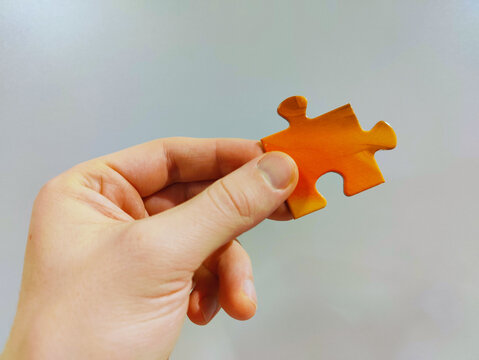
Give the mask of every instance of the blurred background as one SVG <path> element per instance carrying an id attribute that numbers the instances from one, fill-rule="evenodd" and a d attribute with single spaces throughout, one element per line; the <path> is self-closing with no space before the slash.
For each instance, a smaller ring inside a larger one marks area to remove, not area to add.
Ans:
<path id="1" fill-rule="evenodd" d="M 31 207 L 38 190 L 47 180 L 79 162 L 156 138 L 174 136 L 260 138 L 286 128 L 287 123 L 275 113 L 277 105 L 289 95 L 304 95 L 309 99 L 308 116 L 313 117 L 350 102 L 364 129 L 369 129 L 379 120 L 388 121 L 397 132 L 398 148 L 375 155 L 387 183 L 348 199 L 342 194 L 342 177 L 330 174 L 318 180 L 318 188 L 329 201 L 327 208 L 295 221 L 283 223 L 268 221 L 239 238 L 252 258 L 259 301 L 257 315 L 249 322 L 238 322 L 221 313 L 209 326 L 199 327 L 187 322 L 171 359 L 479 359 L 479 140 L 479 0 L 212 1 L 48 1 L 0 0 L 0 347 L 5 343 L 16 309 Z"/>

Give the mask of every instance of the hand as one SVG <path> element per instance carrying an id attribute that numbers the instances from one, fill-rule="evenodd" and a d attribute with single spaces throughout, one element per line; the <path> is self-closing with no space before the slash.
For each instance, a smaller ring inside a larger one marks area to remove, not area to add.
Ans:
<path id="1" fill-rule="evenodd" d="M 276 152 L 264 154 L 258 142 L 238 139 L 204 139 L 170 138 L 151 142 L 80 164 L 47 183 L 40 192 L 34 204 L 26 252 L 21 292 L 15 321 L 3 355 L 3 359 L 167 359 L 175 344 L 186 315 L 196 324 L 207 324 L 222 307 L 233 318 L 244 320 L 253 316 L 257 307 L 250 259 L 235 238 L 268 217 L 279 220 L 291 218 L 284 202 L 296 186 L 298 174 L 294 161 L 284 153 Z"/>

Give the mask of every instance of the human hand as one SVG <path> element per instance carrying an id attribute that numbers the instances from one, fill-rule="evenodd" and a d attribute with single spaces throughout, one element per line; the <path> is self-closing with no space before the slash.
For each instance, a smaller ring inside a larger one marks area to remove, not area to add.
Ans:
<path id="1" fill-rule="evenodd" d="M 235 238 L 268 217 L 279 220 L 291 218 L 284 202 L 296 186 L 298 174 L 294 161 L 285 154 L 277 152 L 264 154 L 258 142 L 238 139 L 205 139 L 171 138 L 147 143 L 80 164 L 52 180 L 43 187 L 34 203 L 26 252 L 21 292 L 16 317 L 2 359 L 167 359 L 175 344 L 186 315 L 196 324 L 207 324 L 222 307 L 231 317 L 242 320 L 252 317 L 257 309 L 250 259 Z"/>

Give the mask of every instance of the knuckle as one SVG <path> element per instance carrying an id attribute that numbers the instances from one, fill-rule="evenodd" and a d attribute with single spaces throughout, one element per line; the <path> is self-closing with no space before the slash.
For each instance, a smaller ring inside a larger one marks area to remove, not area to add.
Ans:
<path id="1" fill-rule="evenodd" d="M 47 197 L 59 192 L 60 190 L 64 188 L 64 180 L 63 175 L 59 175 L 51 179 L 44 184 L 39 191 L 37 198 Z"/>
<path id="2" fill-rule="evenodd" d="M 76 170 L 77 166 L 67 171 L 56 176 L 45 183 L 39 190 L 35 199 L 35 204 L 40 203 L 58 203 L 58 200 L 61 200 L 68 196 L 75 196 L 79 184 L 82 184 L 82 177 L 80 173 Z"/>
<path id="3" fill-rule="evenodd" d="M 44 214 L 55 212 L 62 208 L 63 201 L 64 199 L 64 195 L 67 191 L 67 186 L 64 179 L 63 175 L 58 175 L 50 180 L 44 184 L 38 192 L 34 200 L 32 212 L 34 213 L 40 213 Z"/>
<path id="4" fill-rule="evenodd" d="M 254 216 L 254 210 L 250 200 L 244 190 L 238 189 L 233 190 L 229 184 L 223 179 L 219 179 L 217 186 L 207 188 L 208 194 L 215 206 L 224 214 L 229 217 L 235 217 L 246 223 L 250 223 Z"/>

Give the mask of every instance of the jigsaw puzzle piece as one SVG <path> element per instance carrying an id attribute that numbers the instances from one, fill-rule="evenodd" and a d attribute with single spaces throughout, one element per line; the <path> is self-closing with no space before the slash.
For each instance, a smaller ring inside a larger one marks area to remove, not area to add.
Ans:
<path id="1" fill-rule="evenodd" d="M 291 123 L 293 122 L 300 121 L 306 119 L 307 99 L 301 96 L 294 96 L 286 99 L 278 106 L 277 113 L 286 120 Z"/>
<path id="2" fill-rule="evenodd" d="M 379 121 L 371 130 L 366 132 L 366 142 L 374 151 L 373 153 L 379 150 L 389 150 L 395 148 L 397 143 L 397 139 L 394 131 L 391 126 L 387 123 L 383 121 Z"/>
<path id="3" fill-rule="evenodd" d="M 316 190 L 316 181 L 312 181 L 315 177 L 300 171 L 299 174 L 298 184 L 295 190 L 290 196 L 287 201 L 290 210 L 294 218 L 298 218 L 325 207 L 327 203 L 326 199 Z"/>
<path id="4" fill-rule="evenodd" d="M 338 172 L 343 178 L 343 190 L 345 195 L 352 196 L 382 183 L 385 181 L 383 176 L 377 164 L 374 159 L 374 153 L 365 152 L 357 155 L 342 162 L 338 167 Z"/>
<path id="5" fill-rule="evenodd" d="M 299 171 L 299 181 L 295 190 L 287 202 L 295 219 L 326 206 L 326 200 L 316 189 L 316 180 L 327 172 L 338 172 L 344 179 L 344 194 L 351 196 L 384 182 L 384 179 L 374 158 L 375 152 L 382 149 L 393 149 L 396 145 L 396 137 L 392 128 L 386 123 L 382 121 L 377 123 L 370 131 L 363 131 L 350 105 L 348 104 L 312 119 L 306 117 L 307 99 L 301 96 L 293 96 L 283 101 L 278 108 L 278 114 L 287 120 L 290 124 L 289 128 L 262 139 L 263 146 L 266 151 L 281 151 L 289 154 L 297 163 Z"/>
<path id="6" fill-rule="evenodd" d="M 385 121 L 380 121 L 368 132 L 360 130 L 364 133 L 362 141 L 363 141 L 365 150 L 362 151 L 358 145 L 357 149 L 357 153 L 338 162 L 338 172 L 342 175 L 344 182 L 344 195 L 351 196 L 378 185 L 385 181 L 383 176 L 374 158 L 375 152 L 379 150 L 387 150 L 396 147 L 396 137 L 392 128 Z"/>

